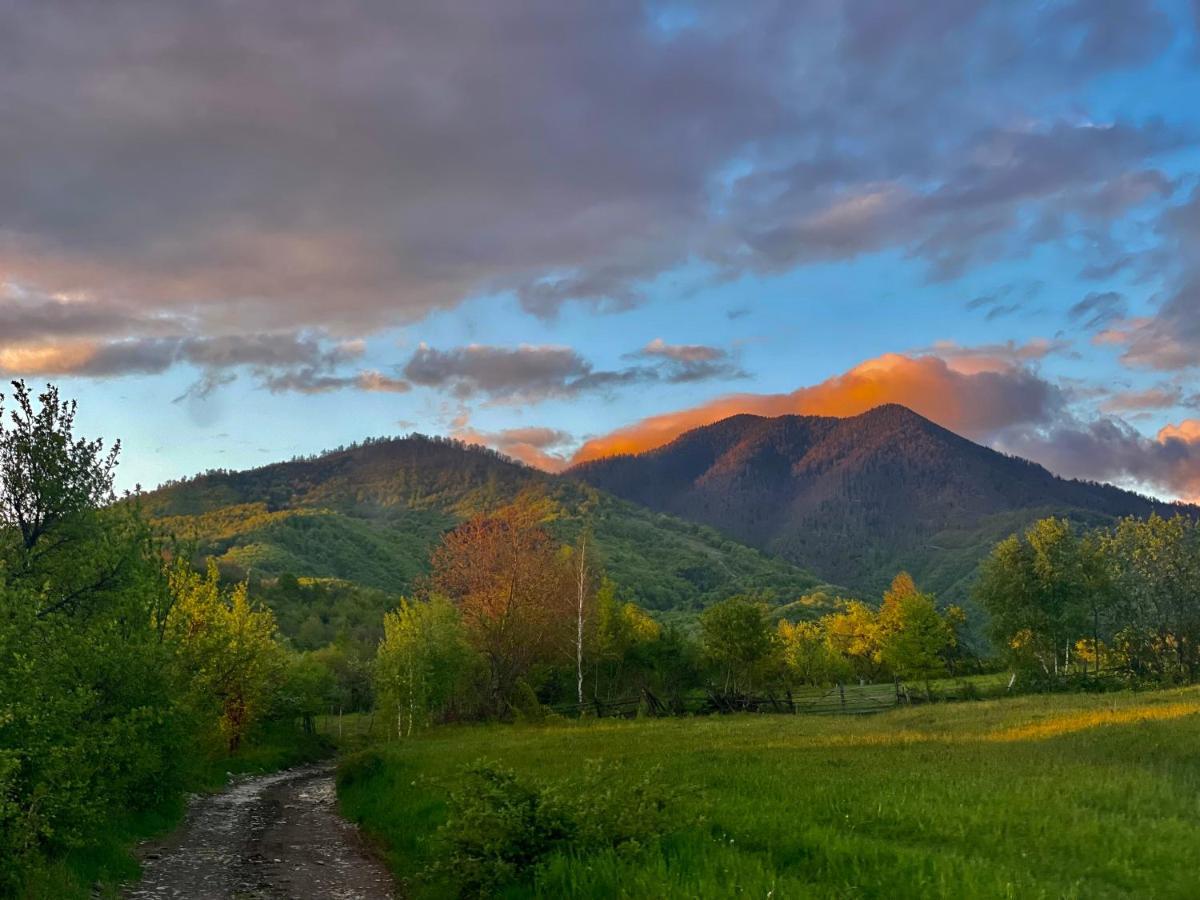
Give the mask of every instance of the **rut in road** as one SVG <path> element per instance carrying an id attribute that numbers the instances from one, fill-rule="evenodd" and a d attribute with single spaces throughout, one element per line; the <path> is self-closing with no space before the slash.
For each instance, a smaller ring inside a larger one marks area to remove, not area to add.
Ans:
<path id="1" fill-rule="evenodd" d="M 337 814 L 332 766 L 308 766 L 268 775 L 242 779 L 219 794 L 197 798 L 190 806 L 183 826 L 169 838 L 143 848 L 143 879 L 124 893 L 131 900 L 175 900 L 179 898 L 214 900 L 259 898 L 309 900 L 381 900 L 393 897 L 393 881 L 385 866 L 368 851 L 356 828 Z"/>

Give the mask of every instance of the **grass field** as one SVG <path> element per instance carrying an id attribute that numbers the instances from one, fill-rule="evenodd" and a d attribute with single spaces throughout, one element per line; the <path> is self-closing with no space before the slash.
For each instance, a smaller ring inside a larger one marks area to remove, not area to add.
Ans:
<path id="1" fill-rule="evenodd" d="M 553 853 L 505 896 L 656 897 L 1197 897 L 1200 856 L 1200 688 L 1149 693 L 1039 696 L 905 708 L 872 716 L 750 716 L 440 728 L 412 741 L 378 746 L 346 761 L 341 789 L 342 807 L 388 847 L 390 861 L 415 896 L 437 895 L 445 889 L 418 874 L 444 850 L 434 833 L 447 813 L 446 796 L 461 780 L 463 767 L 481 757 L 497 761 L 531 783 L 558 785 L 569 793 L 587 759 L 622 761 L 617 778 L 652 775 L 676 788 L 682 827 L 640 852 Z"/>

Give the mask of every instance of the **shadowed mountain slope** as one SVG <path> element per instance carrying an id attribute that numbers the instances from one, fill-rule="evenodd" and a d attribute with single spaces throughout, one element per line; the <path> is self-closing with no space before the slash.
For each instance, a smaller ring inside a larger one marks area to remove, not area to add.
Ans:
<path id="1" fill-rule="evenodd" d="M 910 570 L 922 585 L 952 597 L 962 597 L 978 563 L 996 541 L 1037 518 L 1054 513 L 1092 524 L 1127 515 L 1170 514 L 1185 507 L 1163 503 L 1107 485 L 1058 478 L 1039 465 L 982 447 L 898 405 L 884 405 L 854 417 L 782 416 L 774 419 L 742 414 L 690 431 L 669 444 L 646 453 L 595 460 L 572 468 L 566 475 L 639 504 L 713 527 L 734 538 L 794 562 L 828 580 L 874 596 L 900 568 Z"/>

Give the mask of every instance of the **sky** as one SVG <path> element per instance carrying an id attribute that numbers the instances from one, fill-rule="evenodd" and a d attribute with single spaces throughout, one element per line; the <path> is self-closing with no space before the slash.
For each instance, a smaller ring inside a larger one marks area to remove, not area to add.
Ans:
<path id="1" fill-rule="evenodd" d="M 250 0 L 0 0 L 0 376 L 59 387 L 79 402 L 79 431 L 123 441 L 122 487 L 149 486 L 212 468 L 247 468 L 376 436 L 424 432 L 485 444 L 541 468 L 662 445 L 684 431 L 735 413 L 852 415 L 896 401 L 977 442 L 1036 460 L 1060 475 L 1108 481 L 1163 497 L 1200 499 L 1200 0 L 1011 3 L 1007 0 L 801 0 L 715 4 L 517 0 L 508 3 Z"/>

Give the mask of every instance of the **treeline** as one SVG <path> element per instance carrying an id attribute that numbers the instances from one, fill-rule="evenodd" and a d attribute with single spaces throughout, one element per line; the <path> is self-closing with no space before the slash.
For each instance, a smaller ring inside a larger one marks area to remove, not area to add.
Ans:
<path id="1" fill-rule="evenodd" d="M 245 586 L 224 587 L 214 567 L 197 573 L 182 553 L 156 539 L 134 502 L 114 503 L 113 480 L 119 449 L 74 435 L 75 408 L 51 388 L 36 398 L 18 382 L 8 414 L 0 416 L 0 895 L 68 896 L 83 882 L 128 872 L 128 857 L 114 836 L 140 816 L 177 814 L 185 792 L 210 784 L 215 775 L 240 764 L 243 751 L 265 752 L 267 731 L 312 719 L 331 691 L 333 667 L 317 656 L 291 653 L 278 638 L 273 613 L 250 602 Z M 278 763 L 319 747 L 299 734 L 289 732 L 272 751 Z M 82 872 L 62 861 L 81 858 Z M 109 846 L 108 858 L 96 848 Z"/>
<path id="2" fill-rule="evenodd" d="M 1079 532 L 1065 519 L 1047 518 L 1000 543 L 982 566 L 974 598 L 989 614 L 992 639 L 1014 669 L 1035 682 L 1103 672 L 1126 680 L 1162 683 L 1193 682 L 1200 673 L 1200 527 L 1195 519 L 1179 515 L 1169 518 L 1153 515 L 1146 519 L 1124 518 L 1111 527 Z"/>
<path id="3" fill-rule="evenodd" d="M 777 619 L 768 603 L 754 596 L 733 597 L 705 609 L 694 632 L 663 626 L 634 603 L 622 600 L 620 588 L 605 576 L 586 531 L 572 546 L 557 542 L 548 527 L 555 512 L 546 496 L 528 492 L 506 507 L 470 520 L 447 534 L 432 556 L 432 572 L 416 596 L 387 615 L 374 669 L 377 707 L 401 737 L 434 722 L 478 718 L 538 718 L 548 705 L 576 711 L 649 692 L 669 706 L 679 706 L 683 695 L 700 689 L 730 696 L 851 680 L 873 681 L 893 677 L 923 681 L 952 671 L 964 652 L 959 633 L 965 619 L 960 609 L 942 610 L 903 573 L 896 578 L 877 610 L 860 601 L 814 598 L 792 608 L 831 607 L 831 611 L 813 622 Z"/>

